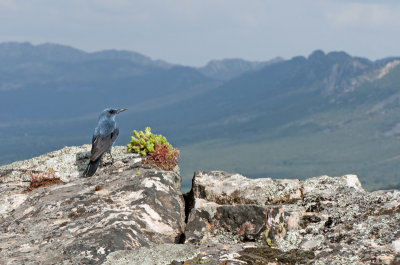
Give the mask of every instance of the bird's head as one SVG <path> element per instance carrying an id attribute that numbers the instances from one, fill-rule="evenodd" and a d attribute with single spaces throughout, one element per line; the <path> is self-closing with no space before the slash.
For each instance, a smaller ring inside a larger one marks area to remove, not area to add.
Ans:
<path id="1" fill-rule="evenodd" d="M 116 114 L 120 114 L 119 113 L 124 111 L 127 109 L 125 108 L 116 109 L 112 108 L 107 108 L 104 110 L 103 111 L 100 116 L 103 116 L 109 118 L 114 118 Z"/>

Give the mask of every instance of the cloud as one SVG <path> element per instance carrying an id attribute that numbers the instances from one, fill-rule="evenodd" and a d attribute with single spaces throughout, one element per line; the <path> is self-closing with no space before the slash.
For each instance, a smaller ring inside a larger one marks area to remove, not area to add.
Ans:
<path id="1" fill-rule="evenodd" d="M 16 3 L 14 1 L 10 0 L 0 0 L 0 8 L 3 9 L 15 9 L 16 7 Z"/>
<path id="2" fill-rule="evenodd" d="M 398 26 L 400 23 L 399 17 L 398 15 L 400 11 L 400 5 L 396 3 L 389 4 L 371 3 L 373 1 L 366 1 L 365 3 L 357 2 L 343 3 L 335 8 L 327 14 L 328 22 L 335 28 L 372 28 L 389 27 Z"/>

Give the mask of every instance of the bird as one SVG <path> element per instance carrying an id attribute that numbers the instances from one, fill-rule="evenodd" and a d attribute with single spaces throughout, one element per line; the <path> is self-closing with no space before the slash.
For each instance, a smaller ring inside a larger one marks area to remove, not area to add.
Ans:
<path id="1" fill-rule="evenodd" d="M 92 139 L 92 145 L 91 149 L 90 160 L 88 164 L 86 169 L 83 174 L 83 177 L 89 177 L 95 174 L 104 153 L 109 152 L 111 156 L 111 149 L 119 134 L 119 130 L 117 126 L 115 121 L 116 115 L 126 110 L 126 108 L 115 109 L 113 108 L 105 108 L 101 113 L 98 120 L 98 124 L 94 131 Z"/>

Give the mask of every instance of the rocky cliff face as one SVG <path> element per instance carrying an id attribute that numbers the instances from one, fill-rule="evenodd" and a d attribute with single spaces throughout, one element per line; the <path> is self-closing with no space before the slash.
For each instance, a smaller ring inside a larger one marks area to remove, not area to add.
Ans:
<path id="1" fill-rule="evenodd" d="M 134 154 L 127 154 L 124 147 L 114 147 L 113 152 L 114 164 L 107 155 L 97 173 L 91 178 L 80 177 L 88 161 L 90 145 L 78 147 L 68 147 L 30 160 L 17 162 L 0 168 L 0 264 L 398 264 L 400 260 L 400 194 L 398 190 L 388 191 L 366 192 L 354 174 L 333 178 L 326 176 L 316 177 L 304 181 L 294 180 L 248 179 L 241 175 L 218 171 L 208 172 L 197 171 L 194 176 L 192 190 L 183 196 L 180 192 L 181 179 L 178 172 L 164 171 L 141 163 L 141 158 Z M 37 188 L 30 186 L 31 181 L 44 176 L 48 179 L 60 178 Z"/>

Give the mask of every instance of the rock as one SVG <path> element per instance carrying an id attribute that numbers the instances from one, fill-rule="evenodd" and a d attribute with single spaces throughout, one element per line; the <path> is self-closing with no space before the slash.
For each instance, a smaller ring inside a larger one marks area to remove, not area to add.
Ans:
<path id="1" fill-rule="evenodd" d="M 294 180 L 248 179 L 243 176 L 219 171 L 206 172 L 198 171 L 194 175 L 192 191 L 186 196 L 188 218 L 185 232 L 186 242 L 202 245 L 208 244 L 217 249 L 220 244 L 242 246 L 242 250 L 237 251 L 234 259 L 249 262 L 261 261 L 253 264 L 267 264 L 275 260 L 276 264 L 301 264 L 306 263 L 331 264 L 350 264 L 369 263 L 388 264 L 395 261 L 398 254 L 398 237 L 400 233 L 400 191 L 388 191 L 366 192 L 355 175 L 347 175 L 335 178 L 323 176 L 308 179 L 304 181 Z M 251 248 L 245 247 L 250 241 L 256 244 Z M 213 259 L 221 261 L 221 255 L 214 255 Z M 291 257 L 285 261 L 278 257 Z"/>
<path id="2" fill-rule="evenodd" d="M 221 171 L 214 171 L 210 172 L 196 171 L 193 183 L 193 192 L 195 197 L 220 204 L 255 204 L 262 205 L 273 204 L 286 201 L 293 201 L 302 198 L 303 194 L 299 180 L 273 180 L 269 178 L 267 179 L 248 179 L 239 174 L 231 174 Z"/>
<path id="3" fill-rule="evenodd" d="M 200 254 L 198 249 L 195 246 L 187 244 L 161 244 L 148 247 L 143 247 L 133 250 L 129 251 L 123 250 L 114 252 L 108 255 L 103 265 L 129 265 L 133 264 L 150 265 L 168 265 L 174 262 L 182 262 L 196 257 Z"/>
<path id="4" fill-rule="evenodd" d="M 0 190 L 0 201 L 5 202 L 1 207 L 0 224 L 0 264 L 101 264 L 111 252 L 150 246 L 151 244 L 178 243 L 185 227 L 184 203 L 180 191 L 181 177 L 173 172 L 168 172 L 140 164 L 137 155 L 124 153 L 123 147 L 114 147 L 113 156 L 115 161 L 114 165 L 106 158 L 96 174 L 89 178 L 79 178 L 86 165 L 89 146 L 83 146 L 63 149 L 31 160 L 14 163 L 0 168 L 2 172 Z M 29 183 L 20 181 L 28 179 L 30 170 L 46 172 L 50 166 L 64 182 L 64 183 L 27 191 Z"/>
<path id="5" fill-rule="evenodd" d="M 259 247 L 257 248 L 247 248 L 239 252 L 240 255 L 239 260 L 245 261 L 247 265 L 248 264 L 306 264 L 312 261 L 315 257 L 314 253 L 310 251 L 296 250 L 292 250 L 285 252 L 278 249 L 264 247 Z"/>
<path id="6" fill-rule="evenodd" d="M 0 264 L 192 264 L 225 265 L 232 264 L 400 264 L 400 194 L 399 190 L 366 192 L 355 174 L 338 177 L 319 176 L 302 181 L 279 179 L 249 179 L 239 174 L 232 174 L 220 171 L 205 172 L 199 171 L 195 173 L 192 190 L 183 196 L 180 191 L 181 179 L 178 168 L 173 171 L 165 171 L 141 163 L 142 159 L 134 154 L 127 154 L 124 147 L 114 147 L 113 152 L 114 163 L 106 156 L 96 174 L 89 178 L 80 178 L 87 163 L 91 146 L 69 147 L 35 158 L 0 167 Z M 27 186 L 40 176 L 59 180 L 46 182 L 37 188 Z"/>
<path id="7" fill-rule="evenodd" d="M 193 243 L 197 243 L 205 241 L 225 243 L 248 241 L 254 240 L 262 237 L 265 230 L 266 211 L 265 207 L 254 205 L 239 205 L 235 206 L 229 205 L 221 205 L 210 207 L 194 208 L 189 216 L 188 222 L 185 233 L 186 238 L 186 242 Z"/>
<path id="8" fill-rule="evenodd" d="M 400 238 L 397 239 L 392 242 L 392 247 L 395 253 L 400 254 Z"/>
<path id="9" fill-rule="evenodd" d="M 85 145 L 81 146 L 76 146 L 68 147 L 27 160 L 14 162 L 14 163 L 0 167 L 0 183 L 15 183 L 19 181 L 31 181 L 31 173 L 46 173 L 52 170 L 55 172 L 55 176 L 60 178 L 63 182 L 68 182 L 81 176 L 87 165 L 90 154 L 91 145 Z M 123 168 L 125 164 L 129 162 L 131 164 L 139 163 L 141 159 L 137 154 L 131 153 L 126 153 L 126 147 L 122 146 L 114 146 L 112 152 L 112 153 L 116 162 L 111 166 L 111 157 L 107 154 L 103 156 L 102 165 L 107 165 L 107 167 L 99 167 L 98 172 L 108 171 L 111 168 L 116 171 Z"/>

